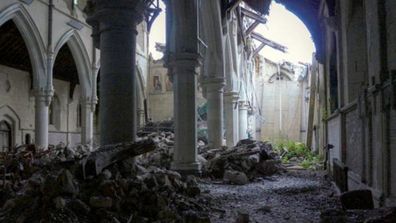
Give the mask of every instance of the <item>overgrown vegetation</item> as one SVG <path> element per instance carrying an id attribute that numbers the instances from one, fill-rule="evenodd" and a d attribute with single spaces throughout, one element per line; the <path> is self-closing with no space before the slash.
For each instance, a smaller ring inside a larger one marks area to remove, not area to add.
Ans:
<path id="1" fill-rule="evenodd" d="M 322 164 L 323 159 L 313 152 L 303 143 L 287 140 L 282 140 L 274 144 L 275 149 L 280 155 L 281 159 L 284 164 L 294 163 L 306 169 L 320 169 Z"/>

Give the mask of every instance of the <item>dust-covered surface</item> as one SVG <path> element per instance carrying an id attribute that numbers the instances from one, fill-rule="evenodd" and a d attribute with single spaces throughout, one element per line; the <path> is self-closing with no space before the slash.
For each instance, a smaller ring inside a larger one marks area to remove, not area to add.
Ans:
<path id="1" fill-rule="evenodd" d="M 320 215 L 321 211 L 329 208 L 341 207 L 332 185 L 326 178 L 323 172 L 301 171 L 290 171 L 284 174 L 258 179 L 257 181 L 244 185 L 228 185 L 220 183 L 205 181 L 200 184 L 202 191 L 212 197 L 214 206 L 211 211 L 210 216 L 212 222 L 235 222 L 240 213 L 244 213 L 249 215 L 250 222 L 320 222 Z"/>

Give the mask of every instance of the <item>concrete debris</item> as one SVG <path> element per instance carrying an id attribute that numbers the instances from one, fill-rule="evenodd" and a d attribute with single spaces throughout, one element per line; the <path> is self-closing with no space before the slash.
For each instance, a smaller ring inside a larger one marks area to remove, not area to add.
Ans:
<path id="1" fill-rule="evenodd" d="M 196 177 L 191 176 L 183 177 L 178 173 L 162 167 L 150 165 L 143 166 L 139 161 L 143 158 L 132 158 L 138 154 L 149 151 L 146 146 L 152 144 L 145 141 L 135 144 L 125 144 L 101 148 L 98 152 L 82 154 L 82 156 L 71 153 L 67 159 L 63 159 L 64 153 L 56 153 L 61 150 L 54 148 L 48 151 L 36 151 L 34 146 L 27 146 L 26 149 L 2 155 L 2 168 L 6 174 L 1 176 L 3 183 L 0 189 L 0 222 L 64 222 L 68 223 L 81 222 L 199 222 L 210 222 L 208 215 L 210 204 L 210 198 L 201 196 Z M 95 170 L 85 177 L 81 170 L 89 161 L 98 164 Z M 98 153 L 110 154 L 112 160 L 104 159 Z M 107 162 L 104 166 L 99 162 Z M 132 146 L 139 149 L 131 150 Z M 146 145 L 141 147 L 135 145 Z"/>
<path id="2" fill-rule="evenodd" d="M 257 141 L 246 139 L 248 140 L 241 140 L 235 147 L 229 148 L 225 147 L 212 149 L 205 145 L 198 146 L 198 154 L 197 158 L 201 165 L 203 175 L 206 176 L 225 180 L 225 182 L 236 184 L 245 184 L 257 177 L 264 176 L 269 176 L 274 174 L 283 172 L 285 169 L 282 165 L 278 154 L 273 149 L 271 144 L 264 142 Z M 153 140 L 157 146 L 155 150 L 144 154 L 135 160 L 143 167 L 154 166 L 168 169 L 170 168 L 173 156 L 174 134 L 171 132 L 147 132 L 140 132 L 141 140 Z M 227 170 L 231 171 L 229 175 L 224 175 Z M 235 175 L 233 171 L 237 171 L 240 174 Z"/>
<path id="3" fill-rule="evenodd" d="M 236 184 L 247 184 L 246 179 L 251 180 L 260 176 L 269 176 L 274 174 L 283 172 L 285 170 L 280 161 L 278 154 L 273 151 L 271 144 L 252 140 L 241 140 L 236 147 L 207 150 L 200 154 L 200 155 L 208 161 L 205 166 L 207 174 L 212 177 L 223 179 L 227 182 L 230 182 Z"/>
<path id="4" fill-rule="evenodd" d="M 182 176 L 178 173 L 170 170 L 173 155 L 174 135 L 172 131 L 163 131 L 146 129 L 140 132 L 138 142 L 104 146 L 91 153 L 87 147 L 69 148 L 61 144 L 44 151 L 38 150 L 32 145 L 24 145 L 0 156 L 1 166 L 3 174 L 0 179 L 0 222 L 158 222 L 210 222 L 208 215 L 211 204 L 211 197 L 202 195 L 197 179 L 192 176 Z M 204 143 L 200 144 L 198 159 L 203 167 L 204 176 L 221 179 L 230 184 L 243 185 L 258 176 L 270 175 L 282 171 L 278 156 L 272 149 L 271 145 L 267 143 L 249 140 L 243 140 L 236 147 L 230 148 L 208 149 Z"/>

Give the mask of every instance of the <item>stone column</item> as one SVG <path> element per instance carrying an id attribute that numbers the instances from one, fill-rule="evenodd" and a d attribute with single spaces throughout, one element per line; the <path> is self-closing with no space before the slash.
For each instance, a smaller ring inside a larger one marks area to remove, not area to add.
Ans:
<path id="1" fill-rule="evenodd" d="M 239 139 L 239 124 L 238 107 L 237 105 L 239 97 L 237 92 L 227 92 L 224 94 L 225 108 L 225 114 L 226 136 L 226 143 L 228 147 L 232 147 L 236 145 Z"/>
<path id="2" fill-rule="evenodd" d="M 208 141 L 209 147 L 214 148 L 220 148 L 223 144 L 223 90 L 225 83 L 223 78 L 208 78 L 201 83 L 206 90 L 207 106 L 207 119 L 208 137 Z"/>
<path id="3" fill-rule="evenodd" d="M 142 21 L 145 5 L 145 0 L 114 0 L 110 1 L 104 0 L 94 0 L 95 10 L 92 16 L 87 20 L 94 28 L 97 33 L 93 34 L 95 42 L 100 46 L 101 59 L 100 104 L 100 144 L 103 145 L 131 141 L 135 141 L 136 137 L 137 122 L 136 107 L 136 78 L 135 74 L 136 56 L 136 37 L 137 33 L 136 26 Z"/>
<path id="4" fill-rule="evenodd" d="M 249 137 L 254 140 L 256 140 L 256 117 L 253 109 L 249 109 L 251 110 L 248 110 L 248 115 L 249 129 L 249 133 L 250 131 Z"/>
<path id="5" fill-rule="evenodd" d="M 81 143 L 88 146 L 92 149 L 93 143 L 93 116 L 95 109 L 95 103 L 90 99 L 84 99 L 86 100 L 81 100 L 81 125 L 82 123 L 81 130 Z"/>
<path id="6" fill-rule="evenodd" d="M 246 101 L 239 101 L 239 138 L 240 140 L 249 138 L 248 137 L 247 131 L 248 129 L 248 105 Z"/>
<path id="7" fill-rule="evenodd" d="M 197 160 L 197 130 L 196 132 L 197 124 L 196 94 L 197 88 L 197 74 L 196 69 L 198 62 L 192 54 L 192 58 L 177 59 L 172 66 L 173 73 L 174 101 L 175 134 L 175 144 L 174 159 L 172 165 L 172 169 L 176 170 L 182 173 L 190 174 L 195 174 L 200 172 L 200 166 Z"/>
<path id="8" fill-rule="evenodd" d="M 49 107 L 53 93 L 52 91 L 48 91 L 41 89 L 40 90 L 36 90 L 34 93 L 35 97 L 35 145 L 39 148 L 43 149 L 47 149 L 48 147 L 48 136 L 49 114 Z"/>
<path id="9" fill-rule="evenodd" d="M 169 71 L 173 78 L 174 96 L 175 141 L 174 156 L 171 168 L 184 174 L 196 174 L 200 173 L 200 165 L 197 160 L 197 111 L 196 104 L 197 82 L 197 69 L 200 64 L 201 58 L 198 51 L 198 0 L 167 0 L 167 32 L 167 53 Z"/>

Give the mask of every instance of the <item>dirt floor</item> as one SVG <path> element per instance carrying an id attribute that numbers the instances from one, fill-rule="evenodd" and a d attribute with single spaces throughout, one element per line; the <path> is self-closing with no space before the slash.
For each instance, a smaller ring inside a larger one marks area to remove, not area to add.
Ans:
<path id="1" fill-rule="evenodd" d="M 259 179 L 246 185 L 241 186 L 235 185 L 225 185 L 220 182 L 208 181 L 201 182 L 200 186 L 203 192 L 210 196 L 216 208 L 210 214 L 211 221 L 214 223 L 235 222 L 239 215 L 248 214 L 251 222 L 272 222 L 276 223 L 287 222 L 320 222 L 320 211 L 327 208 L 334 208 L 340 205 L 336 196 L 334 188 L 323 172 L 300 170 L 293 170 L 281 175 L 276 175 L 271 177 Z"/>

